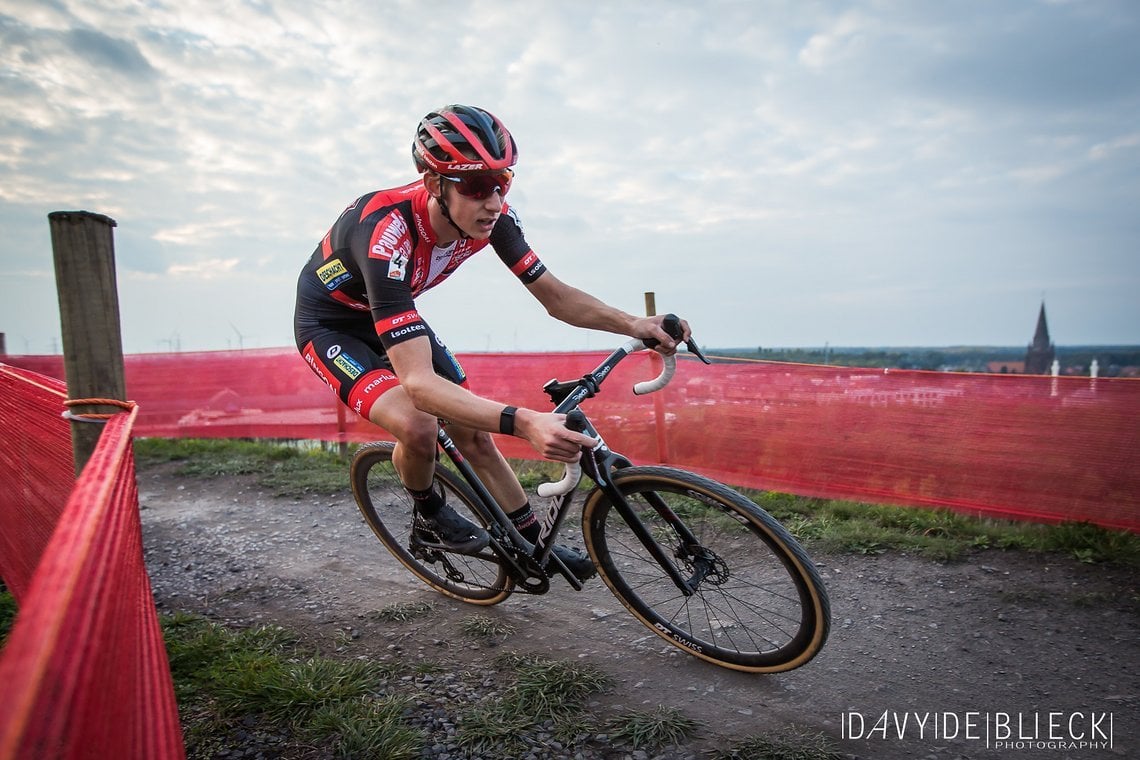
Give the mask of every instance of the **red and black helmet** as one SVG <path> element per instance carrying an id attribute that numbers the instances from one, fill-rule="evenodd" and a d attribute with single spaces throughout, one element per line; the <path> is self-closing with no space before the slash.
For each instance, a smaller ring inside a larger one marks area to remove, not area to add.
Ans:
<path id="1" fill-rule="evenodd" d="M 481 108 L 462 105 L 449 105 L 430 113 L 421 120 L 413 145 L 413 157 L 417 169 L 420 173 L 430 170 L 440 174 L 451 174 L 500 170 L 513 166 L 517 160 L 517 147 L 510 133 L 496 117 Z"/>

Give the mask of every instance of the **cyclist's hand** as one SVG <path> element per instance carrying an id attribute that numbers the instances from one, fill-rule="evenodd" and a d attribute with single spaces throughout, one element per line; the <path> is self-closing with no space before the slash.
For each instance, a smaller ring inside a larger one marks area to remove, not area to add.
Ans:
<path id="1" fill-rule="evenodd" d="M 687 321 L 680 319 L 682 334 L 680 341 L 673 338 L 662 328 L 662 323 L 666 317 L 666 314 L 638 319 L 635 323 L 631 337 L 640 338 L 651 338 L 660 342 L 653 349 L 665 355 L 671 355 L 675 353 L 679 342 L 683 342 L 692 336 Z"/>
<path id="2" fill-rule="evenodd" d="M 593 446 L 596 442 L 588 436 L 571 430 L 565 427 L 566 416 L 562 414 L 544 413 L 520 409 L 516 415 L 516 434 L 526 439 L 538 453 L 547 459 L 564 462 L 574 462 L 578 460 L 583 446 Z"/>

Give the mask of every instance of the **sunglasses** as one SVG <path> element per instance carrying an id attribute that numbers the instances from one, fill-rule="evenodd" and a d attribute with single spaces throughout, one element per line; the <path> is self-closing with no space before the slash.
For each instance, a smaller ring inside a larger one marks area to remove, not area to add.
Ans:
<path id="1" fill-rule="evenodd" d="M 440 175 L 441 179 L 454 183 L 457 191 L 460 195 L 477 200 L 482 200 L 491 196 L 497 190 L 501 196 L 505 196 L 509 190 L 513 177 L 513 173 L 509 168 L 495 172 L 465 175 L 460 177 Z"/>

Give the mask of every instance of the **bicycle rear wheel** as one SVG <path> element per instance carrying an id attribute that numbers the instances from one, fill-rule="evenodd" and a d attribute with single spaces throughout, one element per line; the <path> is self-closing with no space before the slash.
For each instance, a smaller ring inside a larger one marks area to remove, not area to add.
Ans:
<path id="1" fill-rule="evenodd" d="M 694 594 L 686 596 L 635 534 L 610 499 L 600 488 L 590 492 L 583 509 L 583 537 L 606 585 L 639 620 L 669 643 L 712 663 L 735 670 L 760 673 L 779 672 L 802 666 L 818 653 L 826 641 L 830 625 L 829 599 L 815 566 L 788 532 L 771 516 L 742 495 L 717 482 L 686 472 L 664 467 L 629 467 L 612 472 L 612 481 L 681 576 L 695 586 Z M 698 541 L 688 545 L 671 521 L 679 520 Z"/>
<path id="2" fill-rule="evenodd" d="M 485 549 L 477 555 L 466 555 L 427 546 L 415 529 L 413 501 L 402 485 L 392 461 L 393 444 L 386 442 L 364 444 L 355 454 L 351 466 L 351 483 L 356 502 L 365 520 L 377 537 L 394 557 L 424 582 L 444 595 L 466 602 L 481 605 L 496 604 L 509 596 L 514 584 L 491 550 Z M 475 509 L 476 498 L 464 480 L 437 463 L 433 487 L 441 488 L 447 501 L 459 514 L 476 523 L 486 525 L 479 510 Z"/>

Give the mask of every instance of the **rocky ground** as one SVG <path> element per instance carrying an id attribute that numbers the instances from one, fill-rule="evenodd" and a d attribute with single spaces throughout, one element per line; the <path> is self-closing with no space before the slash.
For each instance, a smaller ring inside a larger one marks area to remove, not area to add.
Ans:
<path id="1" fill-rule="evenodd" d="M 146 557 L 160 609 L 193 611 L 237 625 L 273 622 L 298 631 L 315 646 L 352 656 L 442 662 L 442 672 L 410 678 L 406 686 L 418 699 L 414 719 L 432 733 L 424 757 L 460 757 L 452 743 L 454 706 L 503 687 L 490 662 L 503 650 L 589 663 L 611 676 L 614 686 L 590 705 L 598 717 L 667 705 L 700 722 L 702 731 L 684 745 L 656 755 L 607 749 L 607 738 L 590 732 L 564 745 L 542 730 L 527 737 L 529 758 L 698 758 L 739 738 L 789 731 L 789 727 L 825 734 L 840 754 L 862 758 L 1120 758 L 1140 756 L 1140 590 L 1132 570 L 1086 565 L 1066 557 L 988 551 L 949 565 L 901 555 L 816 557 L 832 598 L 832 635 L 821 655 L 804 667 L 785 674 L 762 676 L 727 671 L 682 653 L 642 627 L 596 578 L 581 593 L 559 583 L 544 597 L 517 594 L 495 608 L 474 608 L 436 595 L 389 556 L 363 523 L 348 493 L 303 501 L 269 496 L 246 478 L 204 481 L 173 476 L 168 465 L 142 468 L 139 477 Z M 513 633 L 492 640 L 465 635 L 460 624 L 475 613 L 513 628 Z M 373 613 L 397 602 L 431 602 L 433 613 L 404 621 L 381 621 Z"/>

